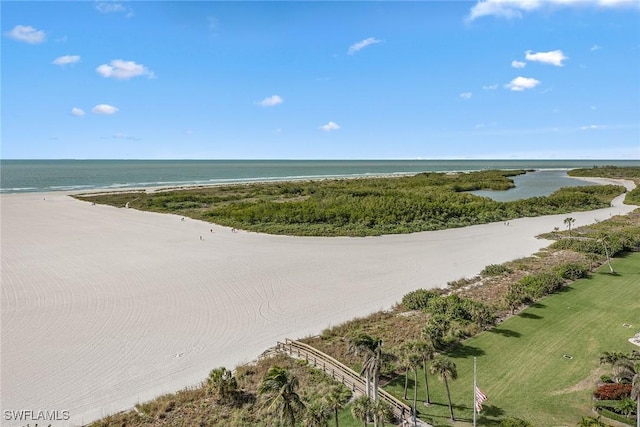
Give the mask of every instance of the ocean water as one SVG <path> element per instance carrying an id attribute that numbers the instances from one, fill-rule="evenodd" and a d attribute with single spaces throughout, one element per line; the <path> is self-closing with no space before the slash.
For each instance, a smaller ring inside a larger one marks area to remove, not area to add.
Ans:
<path id="1" fill-rule="evenodd" d="M 609 165 L 626 166 L 639 166 L 639 161 L 602 160 L 0 160 L 0 193 L 67 191 L 79 192 L 100 189 L 121 189 L 145 187 L 197 185 L 301 179 L 314 179 L 376 175 L 410 174 L 424 172 L 468 171 L 494 169 L 523 169 L 540 171 L 546 174 L 527 174 L 526 178 L 517 178 L 520 182 L 518 189 L 499 193 L 515 195 L 519 198 L 548 194 L 561 186 L 582 184 L 578 180 L 567 178 L 565 171 L 574 168 Z M 539 185 L 542 177 L 546 177 L 546 185 Z M 496 197 L 498 192 L 493 192 L 485 196 Z"/>

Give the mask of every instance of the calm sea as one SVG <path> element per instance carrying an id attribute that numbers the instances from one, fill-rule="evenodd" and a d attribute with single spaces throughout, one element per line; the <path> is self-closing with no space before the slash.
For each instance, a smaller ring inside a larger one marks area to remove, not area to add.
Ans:
<path id="1" fill-rule="evenodd" d="M 529 174 L 519 186 L 517 177 L 518 198 L 547 194 L 562 186 L 582 184 L 577 180 L 567 178 L 565 171 L 573 168 L 610 165 L 625 166 L 639 166 L 639 161 L 603 160 L 0 160 L 0 193 L 67 191 L 83 191 L 99 189 L 121 189 L 142 187 L 198 185 L 262 181 L 268 181 L 376 175 L 408 174 L 430 171 L 434 172 L 465 171 L 495 169 L 534 169 L 545 174 Z M 540 179 L 531 179 L 545 177 L 546 183 L 540 187 Z M 529 181 L 534 182 L 533 189 L 527 190 Z M 515 192 L 511 190 L 502 194 Z"/>

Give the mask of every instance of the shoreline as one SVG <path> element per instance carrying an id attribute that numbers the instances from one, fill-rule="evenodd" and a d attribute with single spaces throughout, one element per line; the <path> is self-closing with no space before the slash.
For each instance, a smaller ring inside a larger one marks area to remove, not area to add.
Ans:
<path id="1" fill-rule="evenodd" d="M 254 359 L 278 340 L 314 335 L 327 327 L 392 306 L 411 290 L 444 286 L 449 281 L 474 275 L 487 265 L 531 255 L 551 242 L 534 237 L 563 225 L 564 217 L 573 216 L 576 227 L 637 209 L 623 204 L 618 197 L 612 207 L 593 211 L 512 220 L 507 228 L 502 222 L 414 234 L 367 237 L 289 237 L 247 232 L 231 233 L 229 228 L 171 215 L 94 205 L 71 198 L 69 192 L 2 194 L 2 387 L 1 392 L 2 410 L 68 410 L 72 419 L 54 426 L 84 424 L 163 394 L 202 382 L 211 369 L 221 366 L 231 368 Z"/>
<path id="2" fill-rule="evenodd" d="M 387 178 L 413 176 L 423 173 L 435 173 L 446 174 L 467 173 L 488 170 L 488 168 L 480 169 L 442 170 L 433 170 L 379 173 L 324 175 L 302 176 L 288 176 L 268 177 L 221 179 L 215 182 L 199 182 L 195 181 L 183 183 L 178 182 L 172 183 L 143 183 L 115 184 L 86 188 L 89 185 L 63 186 L 56 190 L 48 189 L 29 191 L 6 191 L 0 188 L 0 195 L 21 194 L 66 193 L 82 194 L 141 191 L 161 191 L 182 190 L 196 188 L 204 188 L 214 186 L 259 184 L 304 181 L 317 181 L 351 179 Z M 523 170 L 527 172 L 539 172 L 568 171 L 574 169 L 570 167 L 556 168 L 517 168 L 503 168 L 497 169 L 507 171 Z M 567 176 L 569 178 L 579 178 Z"/>

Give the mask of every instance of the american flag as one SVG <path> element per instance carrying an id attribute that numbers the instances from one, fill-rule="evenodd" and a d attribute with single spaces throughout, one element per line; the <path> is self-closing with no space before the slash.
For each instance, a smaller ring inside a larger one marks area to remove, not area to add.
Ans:
<path id="1" fill-rule="evenodd" d="M 475 389 L 476 411 L 479 413 L 482 409 L 482 404 L 487 398 L 487 397 L 476 385 Z"/>

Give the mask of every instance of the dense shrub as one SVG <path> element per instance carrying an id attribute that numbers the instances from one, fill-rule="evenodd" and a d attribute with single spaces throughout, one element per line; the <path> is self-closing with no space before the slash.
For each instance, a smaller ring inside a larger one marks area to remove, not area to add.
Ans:
<path id="1" fill-rule="evenodd" d="M 524 288 L 529 296 L 534 299 L 537 299 L 554 292 L 560 288 L 563 284 L 563 278 L 555 272 L 544 272 L 538 274 L 530 275 L 523 277 L 519 282 Z"/>
<path id="2" fill-rule="evenodd" d="M 418 289 L 414 291 L 410 292 L 403 296 L 402 300 L 402 304 L 406 309 L 413 310 L 421 310 L 426 308 L 430 299 L 439 296 L 439 292 L 435 290 Z"/>
<path id="3" fill-rule="evenodd" d="M 536 197 L 503 203 L 470 194 L 468 190 L 483 189 L 504 190 L 514 186 L 509 177 L 525 171 L 480 171 L 459 174 L 428 173 L 405 177 L 312 181 L 298 181 L 290 183 L 259 183 L 228 186 L 216 186 L 175 191 L 140 193 L 121 196 L 77 196 L 83 200 L 120 206 L 130 202 L 133 208 L 162 212 L 169 212 L 232 227 L 275 234 L 343 236 L 362 236 L 426 231 L 508 220 L 513 218 L 584 211 L 608 206 L 611 199 L 621 190 L 614 186 L 586 186 L 563 188 L 547 197 Z"/>
<path id="4" fill-rule="evenodd" d="M 600 386 L 598 388 L 593 394 L 595 398 L 602 400 L 619 400 L 630 395 L 632 386 L 631 384 L 611 383 L 612 384 L 607 383 Z"/>
<path id="5" fill-rule="evenodd" d="M 635 422 L 633 420 L 622 415 L 612 411 L 606 408 L 597 408 L 597 412 L 603 416 L 610 419 L 629 425 L 634 426 Z"/>
<path id="6" fill-rule="evenodd" d="M 510 417 L 501 420 L 499 426 L 502 427 L 533 427 L 533 424 L 523 419 L 514 417 Z"/>
<path id="7" fill-rule="evenodd" d="M 638 186 L 629 192 L 628 192 L 625 198 L 625 204 L 632 205 L 640 205 L 640 186 Z"/>
<path id="8" fill-rule="evenodd" d="M 600 377 L 600 380 L 604 383 L 612 383 L 614 382 L 611 376 L 605 374 Z"/>
<path id="9" fill-rule="evenodd" d="M 557 267 L 557 273 L 563 278 L 569 280 L 576 280 L 582 278 L 586 276 L 588 272 L 587 266 L 577 263 L 566 263 Z"/>
<path id="10" fill-rule="evenodd" d="M 595 239 L 591 240 L 579 239 L 565 238 L 555 242 L 550 246 L 552 249 L 565 250 L 571 250 L 576 252 L 585 253 L 595 253 L 599 254 L 604 255 L 604 250 L 601 244 L 596 241 Z"/>
<path id="11" fill-rule="evenodd" d="M 504 273 L 511 273 L 512 269 L 502 264 L 490 264 L 483 269 L 481 273 L 482 276 L 487 276 L 491 277 L 493 276 L 497 276 Z"/>

